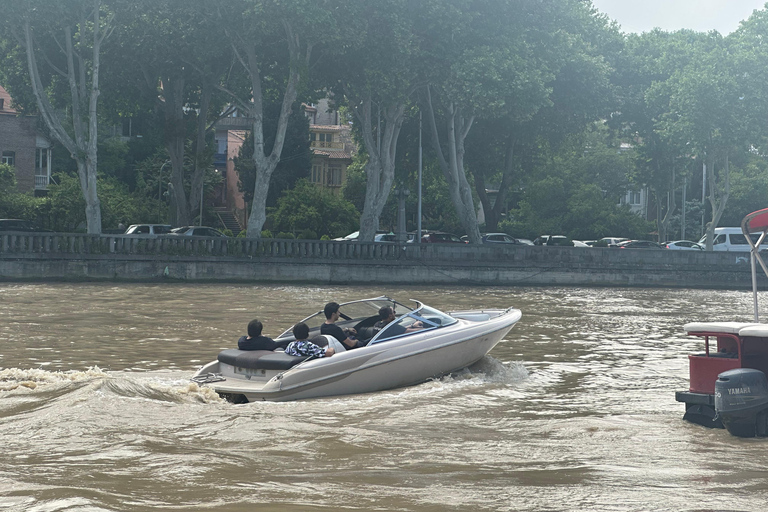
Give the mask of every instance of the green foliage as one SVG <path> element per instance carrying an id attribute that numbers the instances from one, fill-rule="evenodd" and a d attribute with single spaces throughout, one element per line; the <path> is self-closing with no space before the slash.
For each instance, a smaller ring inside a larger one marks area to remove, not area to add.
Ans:
<path id="1" fill-rule="evenodd" d="M 294 239 L 296 238 L 294 234 L 290 232 L 284 232 L 280 231 L 275 237 L 277 239 Z"/>
<path id="2" fill-rule="evenodd" d="M 296 238 L 299 239 L 313 240 L 317 240 L 318 238 L 316 232 L 312 230 L 307 229 L 303 230 L 302 230 Z"/>
<path id="3" fill-rule="evenodd" d="M 332 238 L 345 235 L 355 230 L 359 221 L 359 215 L 353 204 L 343 198 L 310 183 L 305 179 L 301 179 L 295 188 L 284 192 L 282 197 L 278 201 L 278 206 L 272 210 L 269 216 L 273 228 L 287 233 L 292 233 L 310 230 L 316 235 L 327 235 Z"/>
<path id="4" fill-rule="evenodd" d="M 28 220 L 38 223 L 39 207 L 41 200 L 35 198 L 28 194 L 24 194 L 17 191 L 17 185 L 14 167 L 6 164 L 0 164 L 0 218 L 16 218 Z"/>
<path id="5" fill-rule="evenodd" d="M 224 229 L 223 228 L 222 233 L 228 237 L 232 237 L 234 236 L 233 232 L 229 229 Z"/>
<path id="6" fill-rule="evenodd" d="M 134 223 L 156 221 L 157 212 L 154 208 L 156 203 L 148 202 L 140 193 L 131 193 L 126 185 L 115 178 L 99 179 L 98 186 L 99 197 L 101 202 L 102 222 L 103 230 L 115 230 L 121 222 L 127 225 Z M 82 197 L 78 178 L 67 174 L 61 174 L 56 177 L 57 184 L 50 185 L 48 196 L 41 201 L 41 212 L 48 220 L 47 225 L 58 231 L 72 232 L 83 231 L 85 224 L 85 203 Z"/>

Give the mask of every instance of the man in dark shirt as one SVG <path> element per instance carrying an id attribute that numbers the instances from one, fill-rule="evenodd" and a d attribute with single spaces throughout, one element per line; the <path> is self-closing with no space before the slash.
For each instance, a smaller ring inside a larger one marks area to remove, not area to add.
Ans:
<path id="1" fill-rule="evenodd" d="M 380 330 L 396 320 L 396 318 L 393 307 L 385 306 L 379 309 L 379 315 L 380 319 L 374 326 L 375 329 Z M 387 337 L 392 337 L 422 329 L 424 326 L 421 321 L 417 321 L 407 328 L 399 323 L 391 326 L 387 332 Z"/>
<path id="2" fill-rule="evenodd" d="M 331 335 L 343 344 L 348 349 L 357 348 L 360 346 L 358 340 L 354 336 L 357 332 L 354 328 L 343 329 L 334 323 L 340 318 L 339 307 L 339 303 L 331 302 L 324 307 L 324 313 L 327 320 L 321 325 L 320 333 L 326 335 Z"/>
<path id="3" fill-rule="evenodd" d="M 279 347 L 284 349 L 287 345 L 288 342 L 275 343 L 271 338 L 262 335 L 263 324 L 257 319 L 255 319 L 249 322 L 247 330 L 248 334 L 247 336 L 242 336 L 238 341 L 238 349 L 243 350 L 267 350 L 272 351 Z"/>

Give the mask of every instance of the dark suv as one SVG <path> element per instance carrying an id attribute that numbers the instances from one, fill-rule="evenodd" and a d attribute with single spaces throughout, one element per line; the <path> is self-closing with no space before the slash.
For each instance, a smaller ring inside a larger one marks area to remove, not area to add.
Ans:
<path id="1" fill-rule="evenodd" d="M 452 243 L 465 244 L 466 242 L 456 235 L 450 233 L 440 232 L 429 232 L 422 236 L 421 241 L 423 243 Z"/>
<path id="2" fill-rule="evenodd" d="M 560 235 L 541 235 L 533 241 L 534 245 L 553 246 L 572 246 L 575 244 L 568 237 Z"/>

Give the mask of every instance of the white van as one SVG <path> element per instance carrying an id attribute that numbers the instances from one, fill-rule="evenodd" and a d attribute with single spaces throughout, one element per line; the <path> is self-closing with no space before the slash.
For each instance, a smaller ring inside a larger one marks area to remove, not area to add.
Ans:
<path id="1" fill-rule="evenodd" d="M 740 227 L 719 227 L 714 229 L 713 251 L 746 252 L 750 252 L 750 246 L 745 237 Z M 699 244 L 704 247 L 706 243 L 706 234 L 699 240 Z M 759 238 L 759 234 L 752 234 L 750 236 L 755 244 Z M 761 245 L 761 249 L 768 249 L 768 241 L 764 241 Z"/>

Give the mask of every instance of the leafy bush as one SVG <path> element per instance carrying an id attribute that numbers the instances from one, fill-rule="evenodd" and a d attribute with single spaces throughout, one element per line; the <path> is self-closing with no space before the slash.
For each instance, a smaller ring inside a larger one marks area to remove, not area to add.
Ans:
<path id="1" fill-rule="evenodd" d="M 279 232 L 275 237 L 275 238 L 280 239 L 295 239 L 295 237 L 293 233 L 289 232 Z"/>
<path id="2" fill-rule="evenodd" d="M 284 232 L 292 232 L 310 231 L 314 232 L 316 240 L 318 235 L 326 235 L 330 237 L 343 236 L 357 229 L 359 224 L 359 214 L 352 203 L 333 193 L 316 186 L 302 178 L 294 189 L 285 191 L 278 201 L 278 206 L 271 211 L 269 215 L 272 226 L 277 230 Z"/>
<path id="3" fill-rule="evenodd" d="M 297 239 L 316 240 L 318 239 L 316 232 L 306 229 L 301 231 L 297 237 Z"/>

